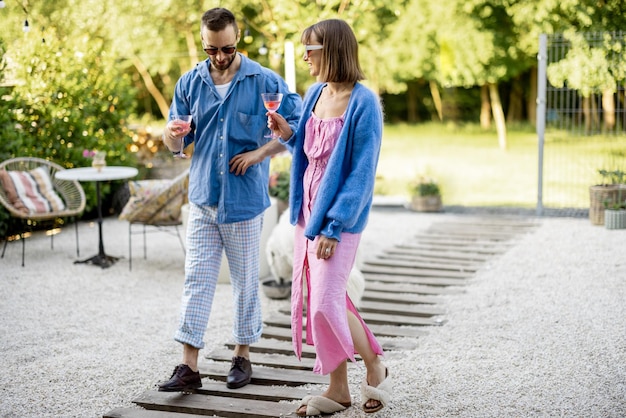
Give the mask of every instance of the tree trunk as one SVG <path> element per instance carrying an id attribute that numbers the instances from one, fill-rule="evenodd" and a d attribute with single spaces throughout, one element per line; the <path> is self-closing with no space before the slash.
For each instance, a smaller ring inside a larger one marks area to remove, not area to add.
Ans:
<path id="1" fill-rule="evenodd" d="M 433 103 L 436 109 L 439 120 L 443 122 L 443 108 L 442 101 L 439 89 L 437 83 L 433 80 L 429 80 L 429 84 L 431 95 L 433 99 Z"/>
<path id="2" fill-rule="evenodd" d="M 407 92 L 406 96 L 407 104 L 407 121 L 410 123 L 416 123 L 419 119 L 417 109 L 417 104 L 418 96 L 417 92 L 418 88 L 416 81 L 408 81 L 407 84 Z"/>
<path id="3" fill-rule="evenodd" d="M 513 79 L 510 94 L 509 101 L 509 105 L 506 117 L 508 123 L 521 121 L 523 118 L 523 88 L 521 84 L 522 83 L 519 77 Z"/>
<path id="4" fill-rule="evenodd" d="M 143 63 L 140 58 L 133 54 L 132 60 L 135 67 L 142 78 L 147 89 L 150 94 L 156 102 L 163 117 L 166 118 L 168 117 L 169 109 L 169 104 L 164 97 L 161 92 L 154 83 L 151 76 Z"/>
<path id="5" fill-rule="evenodd" d="M 491 107 L 489 99 L 489 89 L 486 84 L 481 86 L 480 91 L 481 102 L 480 115 L 480 124 L 481 128 L 485 129 L 489 129 L 491 126 Z"/>
<path id="6" fill-rule="evenodd" d="M 493 116 L 497 131 L 499 147 L 504 151 L 507 147 L 507 138 L 506 125 L 505 118 L 501 102 L 497 84 L 489 83 L 489 87 L 490 97 L 492 108 Z"/>
<path id="7" fill-rule="evenodd" d="M 592 126 L 593 132 L 598 132 L 600 129 L 600 119 L 598 110 L 598 104 L 594 94 L 591 99 L 591 106 Z"/>
<path id="8" fill-rule="evenodd" d="M 610 90 L 605 90 L 602 96 L 603 118 L 603 128 L 606 133 L 615 129 L 616 121 L 615 107 L 614 96 L 614 92 Z"/>

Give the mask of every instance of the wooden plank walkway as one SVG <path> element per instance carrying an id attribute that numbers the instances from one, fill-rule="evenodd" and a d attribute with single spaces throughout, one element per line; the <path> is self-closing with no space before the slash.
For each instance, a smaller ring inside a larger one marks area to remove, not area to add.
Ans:
<path id="1" fill-rule="evenodd" d="M 521 235 L 532 231 L 537 225 L 535 221 L 518 218 L 482 217 L 467 217 L 435 223 L 415 236 L 413 242 L 396 245 L 367 260 L 361 269 L 366 281 L 365 291 L 359 309 L 364 319 L 380 339 L 385 351 L 411 350 L 416 348 L 418 339 L 427 336 L 428 327 L 444 325 L 447 307 L 443 304 L 442 296 L 462 291 L 467 282 L 487 261 L 507 251 Z M 329 377 L 312 374 L 315 355 L 314 348 L 303 344 L 302 362 L 296 359 L 292 351 L 289 309 L 289 302 L 285 301 L 284 308 L 268 314 L 264 321 L 264 332 L 261 340 L 252 346 L 254 370 L 251 384 L 236 390 L 226 388 L 225 381 L 230 366 L 233 344 L 228 344 L 214 350 L 200 360 L 199 366 L 203 380 L 203 387 L 191 394 L 159 392 L 155 389 L 146 391 L 132 401 L 141 408 L 116 408 L 103 415 L 104 418 L 190 418 L 202 416 L 235 417 L 295 417 L 295 408 L 291 401 L 298 400 L 312 392 L 303 386 L 310 384 L 326 384 Z"/>

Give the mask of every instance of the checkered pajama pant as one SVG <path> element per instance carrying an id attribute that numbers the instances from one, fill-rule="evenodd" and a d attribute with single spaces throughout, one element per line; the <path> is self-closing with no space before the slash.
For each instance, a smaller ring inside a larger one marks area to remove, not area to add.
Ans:
<path id="1" fill-rule="evenodd" d="M 247 345 L 258 341 L 262 332 L 262 316 L 259 295 L 259 265 L 260 239 L 263 220 L 263 214 L 249 220 L 233 223 L 217 224 L 217 208 L 190 204 L 187 232 L 187 251 L 185 265 L 185 281 L 183 293 L 179 327 L 174 336 L 175 341 L 185 343 L 197 348 L 204 348 L 204 334 L 207 327 L 218 280 L 223 249 L 228 260 L 233 297 L 233 338 L 235 344 Z M 216 308 L 220 308 L 219 300 Z"/>

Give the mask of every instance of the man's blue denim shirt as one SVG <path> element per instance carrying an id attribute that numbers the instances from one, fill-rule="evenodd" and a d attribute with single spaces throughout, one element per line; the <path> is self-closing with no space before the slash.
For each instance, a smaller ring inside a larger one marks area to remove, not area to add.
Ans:
<path id="1" fill-rule="evenodd" d="M 268 133 L 266 111 L 261 98 L 262 92 L 281 92 L 284 96 L 278 112 L 285 117 L 294 132 L 300 116 L 302 100 L 298 94 L 290 92 L 286 83 L 278 74 L 241 55 L 241 67 L 233 79 L 224 99 L 218 93 L 209 72 L 210 61 L 207 59 L 182 76 L 176 84 L 175 94 L 170 110 L 170 116 L 176 114 L 192 114 L 192 132 L 185 137 L 185 146 L 194 143 L 189 186 L 189 201 L 196 204 L 218 207 L 218 223 L 229 223 L 251 219 L 263 212 L 270 204 L 268 192 L 269 170 L 269 158 L 249 168 L 244 175 L 237 176 L 229 171 L 229 161 L 235 155 L 256 149 L 270 141 L 263 136 Z"/>

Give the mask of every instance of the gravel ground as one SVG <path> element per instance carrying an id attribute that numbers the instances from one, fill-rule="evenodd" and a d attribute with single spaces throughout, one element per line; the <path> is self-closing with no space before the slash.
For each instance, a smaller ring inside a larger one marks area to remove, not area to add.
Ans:
<path id="1" fill-rule="evenodd" d="M 492 260 L 470 280 L 462 293 L 444 297 L 446 325 L 431 329 L 414 351 L 388 352 L 385 361 L 395 382 L 392 405 L 374 416 L 378 417 L 625 417 L 626 410 L 626 231 L 611 231 L 591 224 L 586 218 L 543 218 L 535 232 L 519 238 L 512 250 Z M 53 251 L 48 238 L 38 234 L 27 242 L 26 268 L 20 267 L 20 244 L 10 244 L 0 264 L 0 359 L 3 369 L 0 379 L 0 417 L 98 417 L 116 407 L 132 406 L 132 399 L 168 376 L 180 359 L 180 346 L 171 339 L 176 326 L 183 278 L 183 255 L 175 238 L 161 233 L 150 236 L 163 242 L 149 244 L 148 260 L 135 257 L 131 273 L 125 259 L 108 269 L 72 263 L 76 258 L 73 227 L 56 236 Z M 405 241 L 433 223 L 471 214 L 419 214 L 400 209 L 374 209 L 361 246 L 366 257 Z M 207 351 L 230 340 L 230 285 L 220 284 L 207 338 Z M 127 254 L 127 224 L 108 218 L 104 226 L 106 252 L 116 255 Z M 96 253 L 96 229 L 93 224 L 81 223 L 81 258 Z M 349 372 L 354 404 L 360 404 L 358 386 L 365 372 L 357 368 Z M 366 417 L 357 405 L 336 417 Z M 263 298 L 266 315 L 285 303 Z M 135 254 L 140 255 L 141 239 L 136 239 Z"/>

